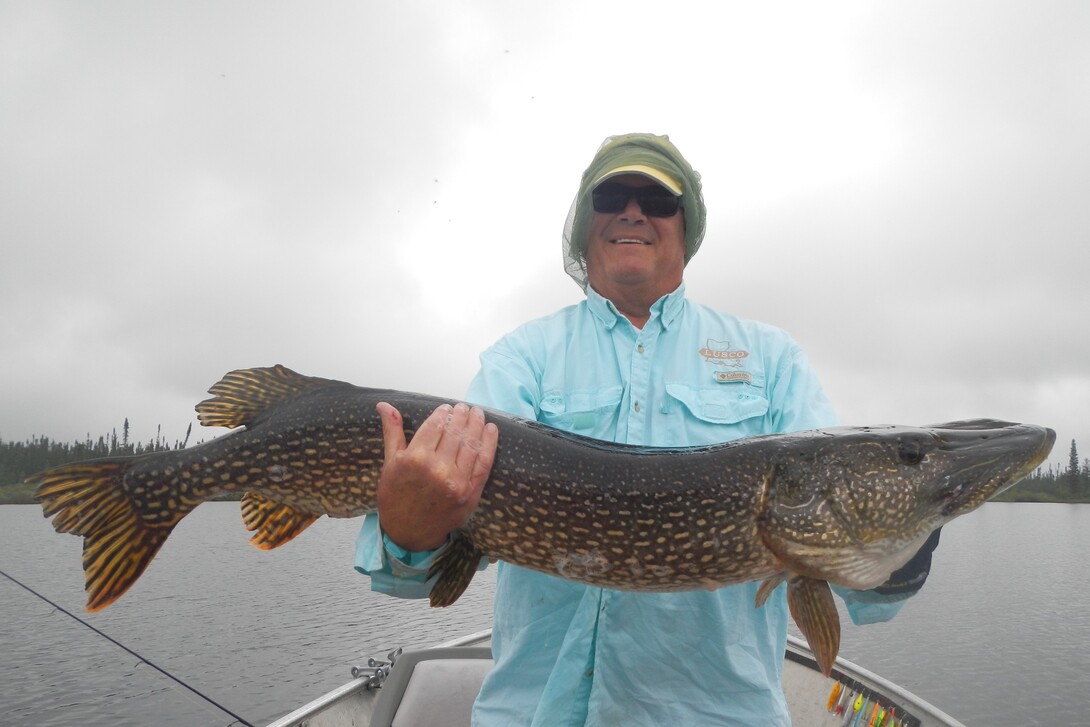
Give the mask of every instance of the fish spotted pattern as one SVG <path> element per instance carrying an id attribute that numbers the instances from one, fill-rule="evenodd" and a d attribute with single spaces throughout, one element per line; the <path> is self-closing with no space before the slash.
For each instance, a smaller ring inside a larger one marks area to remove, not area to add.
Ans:
<path id="1" fill-rule="evenodd" d="M 877 587 L 913 556 L 932 531 L 1023 478 L 1047 456 L 1056 436 L 1049 428 L 979 419 L 926 427 L 845 427 L 751 438 L 717 445 L 683 448 L 652 448 L 613 444 L 560 431 L 532 421 L 489 410 L 501 433 L 495 462 L 477 508 L 433 566 L 432 606 L 452 605 L 468 585 L 484 556 L 599 587 L 654 592 L 706 589 L 759 580 L 758 606 L 784 581 L 793 617 L 812 646 L 822 671 L 830 672 L 839 646 L 839 622 L 827 583 L 862 589 Z M 385 448 L 375 404 L 387 400 L 401 411 L 408 436 L 444 399 L 303 376 L 277 365 L 231 372 L 209 390 L 213 397 L 196 405 L 201 424 L 242 429 L 193 448 L 65 465 L 28 478 L 55 530 L 83 536 L 88 611 L 101 610 L 120 597 L 141 575 L 178 522 L 201 503 L 227 492 L 242 492 L 242 517 L 256 547 L 272 549 L 290 540 L 323 515 L 352 518 L 372 511 Z"/>

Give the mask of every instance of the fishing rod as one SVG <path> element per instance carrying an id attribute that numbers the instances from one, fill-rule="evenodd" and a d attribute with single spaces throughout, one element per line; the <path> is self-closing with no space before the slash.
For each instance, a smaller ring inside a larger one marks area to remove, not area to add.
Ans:
<path id="1" fill-rule="evenodd" d="M 254 725 L 194 687 L 170 673 L 87 622 L 0 569 L 0 574 L 53 607 L 122 649 L 207 702 L 234 718 L 235 722 L 230 723 L 229 727 L 237 722 L 245 727 L 255 727 Z"/>

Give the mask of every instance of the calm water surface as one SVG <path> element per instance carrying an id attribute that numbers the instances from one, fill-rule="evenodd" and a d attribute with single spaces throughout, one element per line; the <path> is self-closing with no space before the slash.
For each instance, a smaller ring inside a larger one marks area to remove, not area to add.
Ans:
<path id="1" fill-rule="evenodd" d="M 431 609 L 423 602 L 396 600 L 370 593 L 368 579 L 351 571 L 353 547 L 359 520 L 321 520 L 293 542 L 273 552 L 263 552 L 248 546 L 235 503 L 210 503 L 186 518 L 138 583 L 118 602 L 99 614 L 82 613 L 81 539 L 54 533 L 37 506 L 0 506 L 0 568 L 257 726 L 264 724 L 348 680 L 350 666 L 399 646 L 423 646 L 489 627 L 493 570 L 478 575 L 465 596 L 449 609 Z M 842 655 L 912 690 L 970 725 L 1008 726 L 1085 724 L 1090 714 L 1090 580 L 1090 506 L 992 504 L 945 527 L 929 584 L 892 623 L 861 627 L 845 624 Z M 229 725 L 233 719 L 7 579 L 0 577 L 0 719 L 3 724 L 117 726 Z"/>

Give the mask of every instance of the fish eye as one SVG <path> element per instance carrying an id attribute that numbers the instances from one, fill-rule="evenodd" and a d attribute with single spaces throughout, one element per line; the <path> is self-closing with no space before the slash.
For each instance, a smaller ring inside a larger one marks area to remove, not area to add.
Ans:
<path id="1" fill-rule="evenodd" d="M 901 463 L 907 465 L 917 465 L 924 459 L 924 453 L 918 441 L 905 440 L 900 442 L 898 454 Z"/>

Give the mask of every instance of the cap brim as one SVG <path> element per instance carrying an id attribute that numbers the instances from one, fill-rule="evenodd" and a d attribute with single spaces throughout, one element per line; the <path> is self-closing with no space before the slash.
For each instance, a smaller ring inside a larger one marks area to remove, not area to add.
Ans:
<path id="1" fill-rule="evenodd" d="M 626 174 L 638 174 L 650 178 L 677 196 L 682 196 L 683 190 L 680 184 L 670 176 L 650 166 L 637 164 L 614 168 L 602 175 L 594 181 L 592 188 L 613 177 Z"/>

